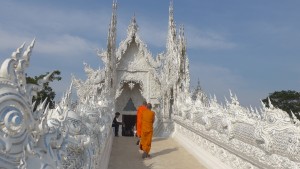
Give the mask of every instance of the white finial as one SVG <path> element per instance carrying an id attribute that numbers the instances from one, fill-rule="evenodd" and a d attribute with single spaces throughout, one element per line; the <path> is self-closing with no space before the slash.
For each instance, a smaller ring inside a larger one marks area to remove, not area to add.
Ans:
<path id="1" fill-rule="evenodd" d="M 268 96 L 268 100 L 269 108 L 271 109 L 275 108 L 274 107 L 271 102 L 270 98 Z"/>
<path id="2" fill-rule="evenodd" d="M 29 46 L 28 46 L 26 50 L 23 54 L 23 59 L 26 61 L 25 64 L 26 62 L 25 66 L 28 67 L 29 65 L 30 58 L 35 42 L 35 37 Z"/>
<path id="3" fill-rule="evenodd" d="M 255 112 L 258 118 L 261 119 L 262 119 L 262 118 L 257 108 L 255 106 Z"/>
<path id="4" fill-rule="evenodd" d="M 229 105 L 229 103 L 226 97 L 227 96 L 224 96 L 226 105 Z"/>
<path id="5" fill-rule="evenodd" d="M 230 89 L 229 90 L 231 99 L 233 96 L 233 95 Z"/>
<path id="6" fill-rule="evenodd" d="M 253 114 L 254 110 L 250 104 L 250 110 Z"/>
<path id="7" fill-rule="evenodd" d="M 263 107 L 264 110 L 266 107 L 265 103 L 260 99 L 261 104 Z"/>
<path id="8" fill-rule="evenodd" d="M 173 11 L 173 0 L 170 0 L 169 12 L 170 11 L 174 12 Z"/>
<path id="9" fill-rule="evenodd" d="M 112 6 L 113 10 L 116 10 L 117 8 L 117 1 L 115 0 L 113 0 L 113 2 Z"/>
<path id="10" fill-rule="evenodd" d="M 19 48 L 18 47 L 16 51 L 12 53 L 12 58 L 17 61 L 19 60 L 21 56 L 20 55 L 22 52 L 25 45 L 25 41 Z"/>

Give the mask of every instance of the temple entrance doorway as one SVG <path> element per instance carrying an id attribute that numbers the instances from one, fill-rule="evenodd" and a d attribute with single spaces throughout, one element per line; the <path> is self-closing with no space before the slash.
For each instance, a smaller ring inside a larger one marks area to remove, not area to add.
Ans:
<path id="1" fill-rule="evenodd" d="M 134 133 L 136 121 L 136 115 L 123 115 L 122 118 L 123 123 L 122 130 L 122 136 L 132 136 L 130 137 L 134 136 Z"/>
<path id="2" fill-rule="evenodd" d="M 121 90 L 122 91 L 120 95 L 116 100 L 116 111 L 120 112 L 121 114 L 123 124 L 122 129 L 122 136 L 134 136 L 134 129 L 136 122 L 136 113 L 137 109 L 142 103 L 145 99 L 141 94 L 142 90 L 140 83 L 133 81 L 126 81 L 125 83 L 124 81 Z"/>

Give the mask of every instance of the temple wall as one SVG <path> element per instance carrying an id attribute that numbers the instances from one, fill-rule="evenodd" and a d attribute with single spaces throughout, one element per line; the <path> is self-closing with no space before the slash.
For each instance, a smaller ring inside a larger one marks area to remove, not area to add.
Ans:
<path id="1" fill-rule="evenodd" d="M 192 153 L 196 158 L 208 168 L 233 168 L 237 169 L 244 168 L 249 168 L 253 169 L 260 168 L 269 168 L 295 169 L 300 168 L 300 156 L 299 152 L 300 142 L 300 134 L 299 121 L 296 119 L 290 119 L 287 113 L 279 109 L 262 107 L 261 112 L 248 110 L 238 105 L 237 99 L 226 105 L 222 106 L 211 100 L 209 105 L 203 106 L 197 99 L 194 104 L 182 103 L 181 108 L 177 107 L 177 111 L 173 119 L 175 126 L 173 137 Z M 188 107 L 190 109 L 184 109 Z"/>
<path id="2" fill-rule="evenodd" d="M 98 166 L 99 168 L 100 169 L 108 169 L 109 162 L 110 158 L 111 150 L 112 150 L 113 138 L 114 137 L 112 129 L 111 128 L 110 132 L 107 139 L 104 144 L 104 148 L 102 149 L 98 160 L 99 160 L 99 164 L 102 164 Z"/>

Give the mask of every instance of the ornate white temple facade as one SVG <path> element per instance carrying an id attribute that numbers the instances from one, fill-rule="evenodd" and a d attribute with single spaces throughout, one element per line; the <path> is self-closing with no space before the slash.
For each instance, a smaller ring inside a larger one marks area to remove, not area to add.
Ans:
<path id="1" fill-rule="evenodd" d="M 171 4 L 169 8 L 169 15 L 168 30 L 166 44 L 166 51 L 160 54 L 154 58 L 147 48 L 147 46 L 141 39 L 139 35 L 139 28 L 135 16 L 133 16 L 127 30 L 127 37 L 120 44 L 118 48 L 116 44 L 117 34 L 117 6 L 114 2 L 112 16 L 108 32 L 107 49 L 102 51 L 98 51 L 99 56 L 105 64 L 105 68 L 99 71 L 99 75 L 85 64 L 85 70 L 89 69 L 91 73 L 95 74 L 97 80 L 91 80 L 90 82 L 95 91 L 89 91 L 89 97 L 92 97 L 91 93 L 95 93 L 99 96 L 105 93 L 114 99 L 114 103 L 115 111 L 121 113 L 121 115 L 135 115 L 137 107 L 141 105 L 144 100 L 151 103 L 159 121 L 157 124 L 157 129 L 164 128 L 159 135 L 168 135 L 173 131 L 172 126 L 168 123 L 175 111 L 174 103 L 180 98 L 180 93 L 189 93 L 189 84 L 190 80 L 189 73 L 189 63 L 186 52 L 186 41 L 184 35 L 184 27 L 179 28 L 179 34 L 177 34 L 173 13 L 173 5 Z M 73 79 L 76 87 L 80 80 Z M 78 95 L 85 95 L 80 93 Z"/>
<path id="2" fill-rule="evenodd" d="M 166 51 L 154 58 L 138 35 L 138 26 L 134 16 L 131 21 L 127 33 L 127 38 L 121 42 L 117 49 L 116 42 L 116 26 L 117 22 L 116 5 L 113 2 L 113 13 L 108 33 L 107 50 L 98 53 L 106 65 L 103 69 L 94 70 L 85 63 L 84 69 L 88 78 L 84 81 L 73 77 L 70 87 L 56 108 L 50 110 L 45 102 L 38 105 L 36 110 L 33 109 L 32 97 L 42 89 L 42 84 L 47 82 L 51 73 L 35 85 L 26 83 L 25 72 L 28 67 L 35 40 L 23 52 L 24 44 L 2 63 L 0 70 L 0 168 L 11 169 L 19 168 L 24 169 L 53 169 L 57 168 L 72 169 L 78 168 L 89 169 L 107 169 L 111 150 L 113 136 L 111 124 L 114 113 L 119 110 L 123 115 L 134 115 L 135 109 L 144 99 L 152 103 L 156 112 L 155 134 L 159 136 L 172 137 L 178 141 L 208 168 L 218 169 L 222 168 L 249 169 L 263 168 L 300 169 L 300 122 L 296 117 L 290 118 L 286 112 L 275 108 L 269 100 L 270 107 L 266 107 L 263 103 L 261 108 L 248 108 L 240 106 L 236 95 L 230 94 L 230 99 L 224 104 L 218 104 L 216 96 L 208 97 L 199 86 L 192 95 L 189 90 L 189 80 L 188 61 L 183 27 L 177 35 L 173 15 L 173 5 L 171 4 L 169 10 L 169 27 L 167 36 Z M 78 98 L 74 107 L 71 97 L 72 89 L 77 91 Z"/>

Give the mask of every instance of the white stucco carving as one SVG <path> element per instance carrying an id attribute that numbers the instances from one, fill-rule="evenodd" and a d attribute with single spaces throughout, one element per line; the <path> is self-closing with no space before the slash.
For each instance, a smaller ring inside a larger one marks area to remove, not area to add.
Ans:
<path id="1" fill-rule="evenodd" d="M 195 119 L 189 119 L 186 113 L 179 113 L 174 116 L 176 131 L 174 135 L 178 134 L 181 135 L 213 155 L 226 164 L 233 168 L 300 168 L 298 148 L 299 144 L 299 127 L 294 122 L 298 119 L 290 119 L 287 113 L 279 109 L 272 107 L 268 108 L 263 105 L 261 111 L 252 108 L 248 109 L 239 105 L 237 97 L 230 92 L 230 100 L 223 106 L 217 103 L 215 96 L 209 100 L 209 104 L 200 108 L 196 105 L 192 106 L 198 108 L 192 108 L 190 113 L 193 114 Z M 201 98 L 197 98 L 194 102 L 199 102 Z M 178 108 L 183 112 L 186 110 Z"/>

